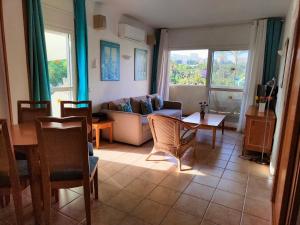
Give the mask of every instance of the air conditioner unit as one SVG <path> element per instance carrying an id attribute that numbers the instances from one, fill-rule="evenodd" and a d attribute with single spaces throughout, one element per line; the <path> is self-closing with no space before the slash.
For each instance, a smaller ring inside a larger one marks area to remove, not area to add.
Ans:
<path id="1" fill-rule="evenodd" d="M 145 42 L 146 38 L 146 32 L 143 30 L 139 28 L 137 28 L 127 24 L 119 24 L 119 37 L 139 42 Z"/>

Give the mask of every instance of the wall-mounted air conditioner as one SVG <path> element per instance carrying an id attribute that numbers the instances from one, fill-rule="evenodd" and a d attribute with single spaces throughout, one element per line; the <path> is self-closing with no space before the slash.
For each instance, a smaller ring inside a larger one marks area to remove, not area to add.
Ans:
<path id="1" fill-rule="evenodd" d="M 143 30 L 139 28 L 131 26 L 132 25 L 124 24 L 119 24 L 119 37 L 139 42 L 145 42 L 146 38 L 146 32 Z"/>

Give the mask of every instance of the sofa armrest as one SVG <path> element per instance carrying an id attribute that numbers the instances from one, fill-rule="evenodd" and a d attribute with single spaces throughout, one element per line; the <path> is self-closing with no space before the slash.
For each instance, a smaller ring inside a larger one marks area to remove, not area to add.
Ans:
<path id="1" fill-rule="evenodd" d="M 164 108 L 167 109 L 182 109 L 182 104 L 181 102 L 169 101 L 164 101 Z"/>

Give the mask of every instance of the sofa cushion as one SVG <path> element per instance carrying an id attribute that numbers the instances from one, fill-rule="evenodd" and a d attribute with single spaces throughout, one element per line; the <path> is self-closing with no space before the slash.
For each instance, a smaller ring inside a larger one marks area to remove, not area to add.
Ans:
<path id="1" fill-rule="evenodd" d="M 121 103 L 120 105 L 121 111 L 126 112 L 132 112 L 132 108 L 129 101 L 125 103 Z"/>
<path id="2" fill-rule="evenodd" d="M 130 98 L 130 102 L 132 109 L 132 110 L 134 113 L 138 113 L 141 114 L 141 110 L 140 101 L 143 100 L 147 100 L 147 97 L 145 96 L 141 96 L 139 97 L 134 97 Z"/>
<path id="3" fill-rule="evenodd" d="M 177 109 L 161 109 L 163 110 L 154 111 L 153 114 L 158 114 L 168 116 L 177 117 L 175 118 L 181 119 L 182 111 Z"/>
<path id="4" fill-rule="evenodd" d="M 146 102 L 145 100 L 141 100 L 140 103 L 141 107 L 142 115 L 145 115 L 153 113 L 153 109 L 152 105 L 151 98 L 147 98 Z"/>
<path id="5" fill-rule="evenodd" d="M 125 103 L 126 103 L 130 100 L 129 99 L 123 98 L 122 99 L 118 99 L 110 102 L 108 104 L 108 109 L 110 110 L 121 111 L 120 104 Z"/>

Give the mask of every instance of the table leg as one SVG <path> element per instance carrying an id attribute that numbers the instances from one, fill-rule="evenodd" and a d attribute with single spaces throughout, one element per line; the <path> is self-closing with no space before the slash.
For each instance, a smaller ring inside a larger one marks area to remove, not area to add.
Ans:
<path id="1" fill-rule="evenodd" d="M 100 129 L 96 128 L 95 130 L 96 134 L 96 148 L 99 149 L 100 145 L 100 136 L 99 138 L 100 134 Z"/>
<path id="2" fill-rule="evenodd" d="M 110 129 L 109 133 L 110 131 L 110 143 L 112 143 L 113 135 L 113 130 L 111 129 L 113 129 L 111 125 Z"/>
<path id="3" fill-rule="evenodd" d="M 42 220 L 41 216 L 42 212 L 42 206 L 41 187 L 40 175 L 39 160 L 38 154 L 36 148 L 32 148 L 29 152 L 28 160 L 29 164 L 29 168 L 31 176 L 30 177 L 30 182 L 32 201 L 33 209 L 35 217 L 36 223 L 37 224 L 42 224 Z"/>
<path id="4" fill-rule="evenodd" d="M 213 133 L 212 140 L 212 149 L 215 149 L 216 135 L 216 127 L 213 127 L 212 129 Z"/>
<path id="5" fill-rule="evenodd" d="M 224 127 L 225 121 L 223 121 L 222 124 L 222 136 L 224 133 Z"/>

